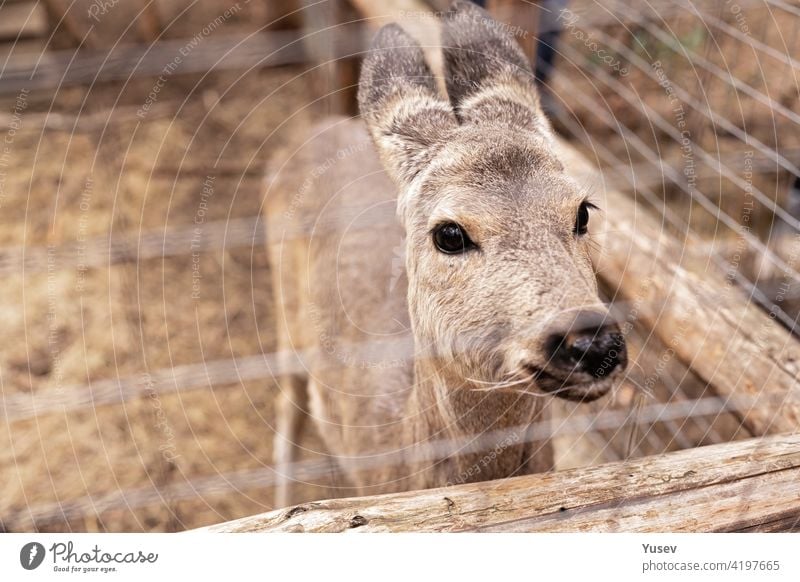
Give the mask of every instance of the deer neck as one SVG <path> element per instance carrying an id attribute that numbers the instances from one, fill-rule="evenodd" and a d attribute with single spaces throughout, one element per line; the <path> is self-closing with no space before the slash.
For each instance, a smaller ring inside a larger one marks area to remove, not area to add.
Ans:
<path id="1" fill-rule="evenodd" d="M 475 391 L 478 387 L 475 383 L 444 371 L 444 367 L 429 359 L 419 359 L 415 364 L 414 384 L 406 417 L 408 421 L 406 435 L 410 450 L 422 460 L 413 462 L 415 477 L 414 487 L 423 488 L 488 480 L 547 470 L 553 465 L 549 442 L 530 440 L 535 426 L 543 428 L 548 420 L 542 398 L 512 392 L 492 391 Z"/>

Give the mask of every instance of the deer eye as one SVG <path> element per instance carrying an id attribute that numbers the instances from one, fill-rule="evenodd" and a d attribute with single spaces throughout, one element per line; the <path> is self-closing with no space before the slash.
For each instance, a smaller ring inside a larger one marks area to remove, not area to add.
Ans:
<path id="1" fill-rule="evenodd" d="M 580 205 L 577 213 L 576 220 L 573 232 L 577 235 L 584 235 L 588 233 L 589 211 L 591 209 L 595 209 L 598 207 L 588 201 L 583 201 Z"/>
<path id="2" fill-rule="evenodd" d="M 447 254 L 458 254 L 463 253 L 476 247 L 461 226 L 455 223 L 446 223 L 439 226 L 434 230 L 433 235 L 434 242 L 438 250 Z"/>

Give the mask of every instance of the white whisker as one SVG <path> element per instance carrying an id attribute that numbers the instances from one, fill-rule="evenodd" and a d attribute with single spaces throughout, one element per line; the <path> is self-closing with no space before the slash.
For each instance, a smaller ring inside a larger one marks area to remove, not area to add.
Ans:
<path id="1" fill-rule="evenodd" d="M 519 385 L 520 384 L 528 383 L 534 380 L 534 375 L 529 375 L 529 376 L 515 380 L 502 381 L 493 383 L 470 378 L 465 378 L 468 380 L 480 384 L 484 384 L 487 386 L 480 388 L 473 388 L 472 391 L 479 392 L 486 392 L 500 389 L 504 389 Z"/>

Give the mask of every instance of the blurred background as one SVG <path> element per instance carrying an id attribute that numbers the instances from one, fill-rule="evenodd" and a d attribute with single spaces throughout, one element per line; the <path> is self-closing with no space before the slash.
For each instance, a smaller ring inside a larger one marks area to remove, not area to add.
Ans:
<path id="1" fill-rule="evenodd" d="M 275 350 L 272 301 L 261 214 L 264 170 L 292 138 L 328 113 L 353 114 L 360 53 L 378 25 L 416 10 L 444 10 L 448 2 L 325 0 L 0 0 L 0 323 L 6 340 L 0 343 L 0 527 L 7 531 L 178 531 L 272 509 L 271 450 L 275 386 L 267 357 Z M 629 193 L 644 212 L 654 213 L 679 240 L 691 239 L 774 319 L 793 332 L 800 307 L 797 240 L 800 212 L 799 4 L 789 0 L 497 1 L 486 6 L 520 42 L 535 66 L 547 110 L 557 130 L 601 168 L 607 186 Z M 624 413 L 620 422 L 558 436 L 571 442 L 558 466 L 581 466 L 751 436 L 731 412 L 687 410 L 682 416 L 637 418 L 636 387 L 646 383 L 658 402 L 689 401 L 705 393 L 705 383 L 676 358 L 661 362 L 666 349 L 652 333 L 636 328 L 630 341 L 635 364 L 612 406 Z M 307 499 L 330 497 L 322 470 L 304 488 Z M 304 444 L 309 460 L 321 449 L 313 432 Z"/>

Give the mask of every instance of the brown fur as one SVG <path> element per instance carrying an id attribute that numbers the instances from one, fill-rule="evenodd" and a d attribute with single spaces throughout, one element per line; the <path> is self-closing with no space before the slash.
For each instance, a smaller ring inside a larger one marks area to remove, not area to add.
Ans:
<path id="1" fill-rule="evenodd" d="M 545 401 L 533 380 L 506 389 L 478 390 L 526 375 L 525 366 L 546 367 L 545 334 L 567 314 L 586 309 L 606 313 L 599 301 L 585 238 L 573 235 L 576 213 L 583 196 L 552 153 L 550 126 L 539 108 L 530 70 L 520 50 L 483 11 L 468 2 L 457 2 L 443 21 L 443 45 L 450 101 L 440 95 L 418 45 L 395 24 L 382 28 L 363 64 L 358 102 L 379 158 L 361 121 L 327 119 L 273 174 L 265 202 L 274 290 L 284 313 L 278 325 L 279 344 L 285 351 L 305 354 L 305 373 L 282 378 L 276 445 L 276 466 L 284 478 L 276 502 L 288 505 L 291 463 L 295 458 L 301 411 L 309 414 L 329 450 L 358 493 L 376 493 L 496 478 L 550 469 L 553 460 L 549 444 L 528 439 L 531 423 L 546 422 Z M 431 443 L 445 438 L 465 444 L 486 431 L 507 431 L 508 439 L 486 460 L 485 452 L 453 452 L 449 457 L 432 461 Z M 461 255 L 445 255 L 434 248 L 431 231 L 444 220 L 461 224 L 481 249 Z M 361 354 L 361 346 L 396 341 L 417 357 L 395 360 L 389 354 Z M 614 374 L 604 379 L 580 384 L 578 392 L 592 398 L 609 390 Z M 397 268 L 403 253 L 405 269 Z"/>

